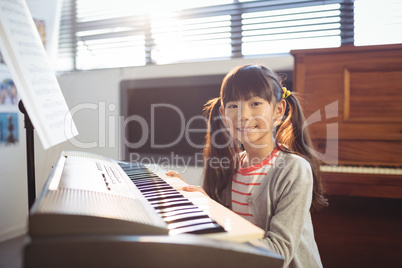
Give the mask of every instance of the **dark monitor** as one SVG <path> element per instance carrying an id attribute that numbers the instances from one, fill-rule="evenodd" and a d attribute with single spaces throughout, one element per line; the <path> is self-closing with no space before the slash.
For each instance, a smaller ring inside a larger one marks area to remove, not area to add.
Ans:
<path id="1" fill-rule="evenodd" d="M 121 95 L 121 114 L 125 120 L 122 126 L 122 143 L 125 161 L 141 161 L 145 163 L 153 163 L 161 165 L 202 165 L 202 153 L 207 124 L 206 119 L 203 115 L 203 109 L 206 102 L 212 98 L 219 97 L 220 87 L 224 75 L 215 75 L 211 76 L 204 76 L 135 80 L 125 80 L 120 83 Z"/>

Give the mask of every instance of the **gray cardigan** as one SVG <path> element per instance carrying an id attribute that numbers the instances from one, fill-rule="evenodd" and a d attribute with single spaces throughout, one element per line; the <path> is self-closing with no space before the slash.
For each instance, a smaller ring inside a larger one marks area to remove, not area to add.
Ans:
<path id="1" fill-rule="evenodd" d="M 309 268 L 322 267 L 321 261 L 317 246 L 314 237 L 314 232 L 310 212 L 310 208 L 312 200 L 313 182 L 313 178 L 310 164 L 303 158 L 293 154 L 280 152 L 273 166 L 269 170 L 265 178 L 262 182 L 257 193 L 253 194 L 249 200 L 249 204 L 258 226 L 265 230 L 265 236 L 262 241 L 273 249 L 272 250 L 280 254 L 284 257 L 284 267 L 304 267 Z M 222 197 L 228 207 L 231 207 L 231 184 Z"/>

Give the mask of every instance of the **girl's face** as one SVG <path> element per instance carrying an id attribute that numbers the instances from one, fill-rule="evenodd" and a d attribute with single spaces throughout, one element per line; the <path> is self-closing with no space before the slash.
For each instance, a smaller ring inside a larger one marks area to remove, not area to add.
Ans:
<path id="1" fill-rule="evenodd" d="M 224 110 L 221 107 L 221 112 L 225 119 L 225 123 L 233 137 L 241 142 L 246 146 L 251 146 L 254 148 L 263 148 L 272 145 L 273 135 L 274 123 L 281 114 L 282 110 L 281 108 L 283 104 L 282 101 L 275 105 L 262 98 L 253 95 L 249 100 L 231 101 L 226 104 Z"/>

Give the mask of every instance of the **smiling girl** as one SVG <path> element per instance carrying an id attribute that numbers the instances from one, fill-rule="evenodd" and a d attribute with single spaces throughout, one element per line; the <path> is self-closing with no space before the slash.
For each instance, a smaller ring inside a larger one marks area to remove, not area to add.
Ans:
<path id="1" fill-rule="evenodd" d="M 184 190 L 193 191 L 198 190 L 205 191 L 209 196 L 265 230 L 264 242 L 285 258 L 284 267 L 322 267 L 319 253 L 315 240 L 310 211 L 327 205 L 327 201 L 324 197 L 319 169 L 319 163 L 312 153 L 310 138 L 304 123 L 305 120 L 298 99 L 285 88 L 276 74 L 264 66 L 248 65 L 239 67 L 226 75 L 222 83 L 220 97 L 207 102 L 205 111 L 209 121 L 204 152 L 205 163 L 203 187 L 189 186 Z M 217 159 L 221 160 L 220 165 L 216 165 Z"/>

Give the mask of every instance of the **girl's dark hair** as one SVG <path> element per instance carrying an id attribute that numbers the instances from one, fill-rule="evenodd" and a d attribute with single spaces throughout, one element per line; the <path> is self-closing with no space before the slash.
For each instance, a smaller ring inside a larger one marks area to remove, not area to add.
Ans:
<path id="1" fill-rule="evenodd" d="M 207 133 L 205 141 L 204 154 L 204 173 L 203 188 L 208 195 L 213 199 L 221 203 L 225 201 L 220 200 L 221 194 L 235 174 L 237 170 L 239 155 L 239 147 L 227 130 L 220 112 L 221 103 L 220 98 L 215 98 L 206 103 L 204 110 L 204 114 L 208 119 L 209 125 L 208 123 Z"/>
<path id="2" fill-rule="evenodd" d="M 203 187 L 210 197 L 219 202 L 223 191 L 232 179 L 238 169 L 239 157 L 239 145 L 231 136 L 227 130 L 222 117 L 219 111 L 220 107 L 224 108 L 227 102 L 241 100 L 241 99 L 248 100 L 253 96 L 257 96 L 275 104 L 281 100 L 283 92 L 282 87 L 282 82 L 278 75 L 266 67 L 258 65 L 246 65 L 238 67 L 226 75 L 222 83 L 220 97 L 209 101 L 205 107 L 204 112 L 208 119 L 208 128 L 204 153 L 205 163 Z M 319 167 L 320 165 L 318 160 L 312 152 L 312 143 L 307 129 L 304 125 L 305 120 L 301 106 L 294 92 L 286 98 L 287 108 L 282 121 L 276 128 L 276 132 L 275 139 L 277 147 L 284 152 L 296 154 L 306 159 L 311 165 L 313 176 L 313 196 L 311 210 L 317 210 L 328 205 L 327 200 L 324 196 L 323 186 Z M 221 159 L 221 165 L 212 165 L 212 163 L 217 163 L 217 159 Z M 286 146 L 278 146 L 282 144 Z"/>

